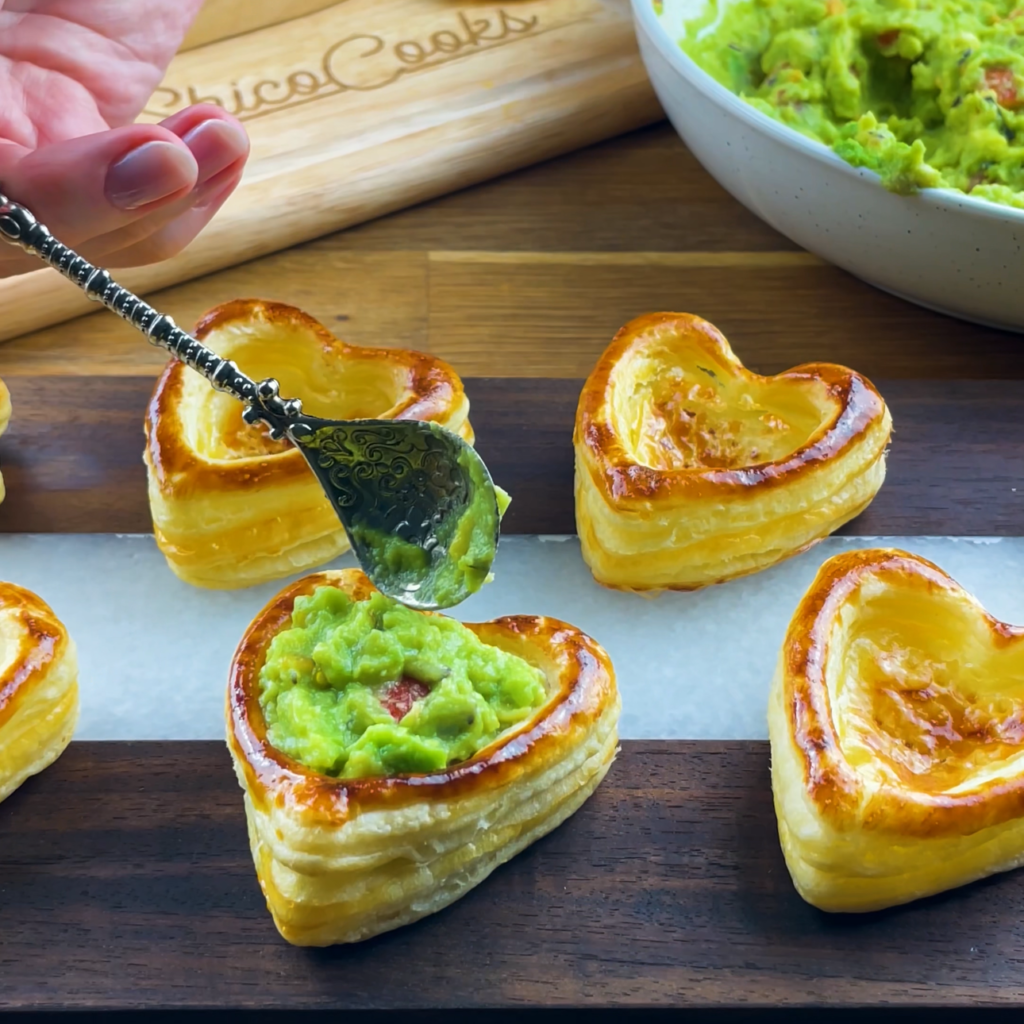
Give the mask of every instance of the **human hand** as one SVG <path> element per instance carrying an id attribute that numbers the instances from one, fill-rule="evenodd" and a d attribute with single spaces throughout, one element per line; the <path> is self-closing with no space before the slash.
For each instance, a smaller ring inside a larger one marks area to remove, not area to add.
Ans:
<path id="1" fill-rule="evenodd" d="M 217 106 L 203 104 L 182 110 L 157 125 L 132 124 L 165 72 L 203 0 L 0 0 L 0 190 L 30 209 L 61 240 L 94 263 L 110 267 L 138 266 L 166 259 L 180 251 L 202 230 L 237 185 L 248 155 L 249 143 L 241 124 Z M 0 246 L 0 277 L 40 268 L 38 261 L 12 247 Z"/>

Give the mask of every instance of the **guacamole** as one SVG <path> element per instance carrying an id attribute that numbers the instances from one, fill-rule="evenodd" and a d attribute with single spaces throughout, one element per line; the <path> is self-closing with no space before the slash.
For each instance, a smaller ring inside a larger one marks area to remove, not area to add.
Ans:
<path id="1" fill-rule="evenodd" d="M 295 601 L 290 624 L 272 639 L 260 677 L 260 701 L 272 746 L 315 771 L 343 778 L 428 773 L 471 757 L 507 729 L 527 719 L 546 700 L 545 675 L 521 658 L 481 642 L 471 630 L 447 617 L 415 612 L 377 593 L 358 603 L 336 587 L 325 586 Z"/>
<path id="2" fill-rule="evenodd" d="M 1018 0 L 806 0 L 712 0 L 709 12 L 688 25 L 683 48 L 701 68 L 757 109 L 829 147 L 852 165 L 877 171 L 887 189 L 907 193 L 925 187 L 953 188 L 989 201 L 1024 208 L 1024 2 Z"/>
<path id="3" fill-rule="evenodd" d="M 495 507 L 484 468 L 469 448 L 459 458 L 459 463 L 468 473 L 471 490 L 470 501 L 462 515 L 445 521 L 438 533 L 438 545 L 433 554 L 401 537 L 359 524 L 352 531 L 368 562 L 367 573 L 377 581 L 390 580 L 390 585 L 384 588 L 391 594 L 409 584 L 418 585 L 417 596 L 422 599 L 431 599 L 435 607 L 451 607 L 477 591 L 491 578 L 490 570 L 495 558 L 499 523 L 511 500 L 501 488 L 493 487 L 497 503 Z M 433 561 L 432 586 L 424 586 L 423 581 Z"/>

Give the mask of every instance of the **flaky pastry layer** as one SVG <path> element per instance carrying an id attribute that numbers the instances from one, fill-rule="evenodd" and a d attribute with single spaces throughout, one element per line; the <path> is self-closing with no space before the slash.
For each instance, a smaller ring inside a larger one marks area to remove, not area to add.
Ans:
<path id="1" fill-rule="evenodd" d="M 769 378 L 746 370 L 719 331 L 706 321 L 688 314 L 658 313 L 637 318 L 619 332 L 586 382 L 579 400 L 574 437 L 576 460 L 576 518 L 583 556 L 599 583 L 626 590 L 694 589 L 761 570 L 812 545 L 861 512 L 882 486 L 892 419 L 884 402 L 867 378 L 832 364 L 807 364 Z"/>
<path id="2" fill-rule="evenodd" d="M 12 409 L 9 391 L 3 381 L 0 379 L 0 435 L 2 435 L 8 427 L 11 416 Z M 5 499 L 5 487 L 2 473 L 0 473 L 0 503 Z"/>
<path id="3" fill-rule="evenodd" d="M 769 711 L 773 789 L 782 847 L 796 888 L 807 901 L 827 911 L 869 911 L 913 900 L 1024 864 L 1024 629 L 1000 623 L 938 567 L 913 554 L 887 549 L 842 553 L 825 563 L 795 612 L 786 635 L 770 694 Z"/>
<path id="4" fill-rule="evenodd" d="M 620 703 L 611 662 L 599 645 L 573 627 L 549 618 L 517 616 L 468 626 L 487 643 L 505 649 L 543 669 L 550 699 L 530 720 L 504 734 L 469 760 L 436 775 L 339 780 L 314 773 L 269 746 L 258 698 L 258 678 L 271 638 L 288 624 L 295 598 L 324 585 L 338 586 L 359 600 L 374 592 L 365 575 L 355 570 L 315 574 L 286 589 L 256 618 L 240 644 L 233 664 L 227 700 L 228 743 L 245 800 L 253 858 L 268 907 L 282 936 L 293 944 L 319 946 L 358 941 L 420 919 L 452 903 L 510 858 L 570 816 L 598 786 L 616 754 Z"/>
<path id="5" fill-rule="evenodd" d="M 0 800 L 5 799 L 29 777 L 45 769 L 64 751 L 71 739 L 78 717 L 77 659 L 75 646 L 63 625 L 45 603 L 33 593 L 9 583 L 0 582 Z"/>
<path id="6" fill-rule="evenodd" d="M 149 499 L 157 542 L 174 572 L 189 583 L 207 588 L 228 589 L 258 584 L 306 570 L 331 560 L 349 548 L 348 537 L 300 452 L 286 441 L 271 441 L 262 426 L 245 425 L 238 400 L 214 390 L 203 377 L 177 361 L 171 361 L 159 379 L 147 413 L 145 461 L 148 469 Z M 366 348 L 344 344 L 310 316 L 290 306 L 257 300 L 237 300 L 213 309 L 199 322 L 194 336 L 254 378 L 276 377 L 284 397 L 302 399 L 305 411 L 326 418 L 420 419 L 437 422 L 473 443 L 468 402 L 460 379 L 448 365 L 430 356 L 407 350 Z"/>

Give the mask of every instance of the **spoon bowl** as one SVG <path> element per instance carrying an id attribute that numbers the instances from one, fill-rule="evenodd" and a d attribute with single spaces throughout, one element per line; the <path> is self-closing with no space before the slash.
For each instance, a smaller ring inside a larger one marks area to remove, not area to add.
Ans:
<path id="1" fill-rule="evenodd" d="M 464 439 L 432 422 L 382 420 L 329 421 L 304 418 L 287 433 L 303 453 L 342 520 L 358 561 L 378 589 L 411 607 L 426 610 L 450 607 L 463 601 L 486 580 L 498 541 L 500 507 L 490 475 L 478 454 Z"/>

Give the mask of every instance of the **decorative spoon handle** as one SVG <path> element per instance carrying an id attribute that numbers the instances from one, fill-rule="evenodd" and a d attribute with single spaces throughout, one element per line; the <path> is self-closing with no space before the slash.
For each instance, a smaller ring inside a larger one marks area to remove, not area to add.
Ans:
<path id="1" fill-rule="evenodd" d="M 0 192 L 0 236 L 44 261 L 83 290 L 89 298 L 100 303 L 144 333 L 151 343 L 166 350 L 207 378 L 215 389 L 232 394 L 247 406 L 244 416 L 247 422 L 264 421 L 275 438 L 283 436 L 302 411 L 300 401 L 280 399 L 277 381 L 267 380 L 258 383 L 240 371 L 234 362 L 222 358 L 177 326 L 171 317 L 159 313 L 140 298 L 113 281 L 107 271 L 97 268 L 55 238 L 29 211 Z"/>
<path id="2" fill-rule="evenodd" d="M 245 405 L 243 416 L 250 425 L 262 420 L 274 438 L 288 437 L 299 449 L 335 511 L 366 574 L 383 593 L 414 607 L 433 610 L 458 604 L 486 580 L 497 546 L 501 511 L 493 482 L 479 455 L 464 439 L 434 423 L 412 420 L 329 420 L 303 414 L 300 401 L 281 399 L 277 380 L 255 381 L 175 325 L 170 317 L 163 315 L 57 240 L 28 210 L 0 193 L 0 239 L 41 258 L 82 290 L 206 378 L 218 390 L 231 394 Z"/>

